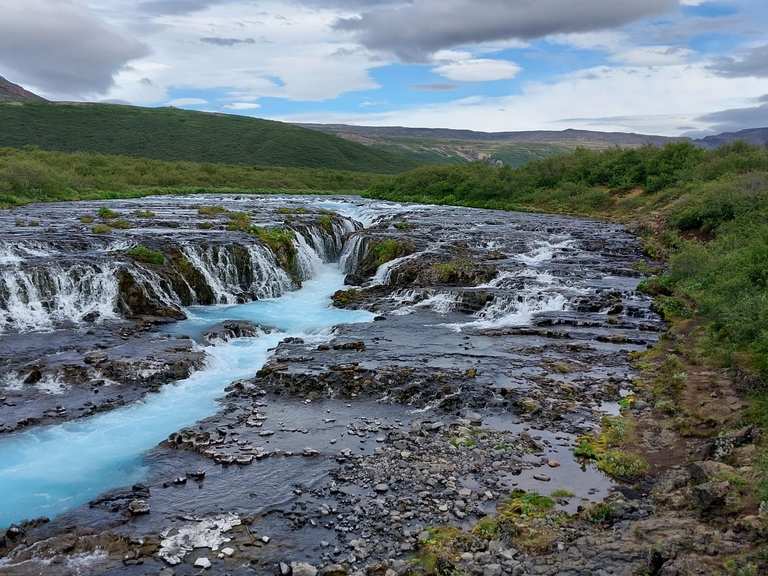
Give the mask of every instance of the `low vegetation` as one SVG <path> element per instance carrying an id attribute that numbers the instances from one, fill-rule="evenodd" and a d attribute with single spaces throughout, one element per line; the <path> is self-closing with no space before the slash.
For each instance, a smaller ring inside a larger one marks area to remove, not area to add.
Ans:
<path id="1" fill-rule="evenodd" d="M 158 265 L 158 266 L 163 265 L 165 261 L 165 257 L 162 252 L 157 251 L 140 244 L 126 251 L 127 255 L 137 261 L 149 264 Z"/>
<path id="2" fill-rule="evenodd" d="M 227 193 L 280 192 L 345 193 L 363 190 L 387 176 L 322 168 L 289 168 L 245 166 L 177 161 L 163 161 L 140 158 L 89 153 L 72 153 L 50 152 L 30 148 L 20 149 L 0 148 L 0 208 L 35 202 L 129 198 L 158 194 L 188 194 L 212 192 Z"/>
<path id="3" fill-rule="evenodd" d="M 413 247 L 410 243 L 400 240 L 392 238 L 377 241 L 370 247 L 370 252 L 373 257 L 373 264 L 377 267 L 396 259 L 413 253 Z"/>
<path id="4" fill-rule="evenodd" d="M 648 464 L 642 457 L 627 448 L 634 431 L 634 423 L 630 416 L 606 417 L 601 421 L 601 429 L 599 433 L 580 437 L 574 453 L 577 457 L 594 461 L 598 469 L 613 478 L 621 480 L 636 480 L 648 470 Z"/>

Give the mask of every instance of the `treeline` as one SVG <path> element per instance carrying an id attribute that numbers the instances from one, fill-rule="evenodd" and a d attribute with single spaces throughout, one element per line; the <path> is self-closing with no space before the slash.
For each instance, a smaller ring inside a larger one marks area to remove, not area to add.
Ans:
<path id="1" fill-rule="evenodd" d="M 668 316 L 697 315 L 709 323 L 712 351 L 728 362 L 748 366 L 768 378 L 768 149 L 737 143 L 709 152 L 686 143 L 675 143 L 662 148 L 599 151 L 579 150 L 572 154 L 536 161 L 518 169 L 500 168 L 480 164 L 452 167 L 424 167 L 373 185 L 368 195 L 391 200 L 461 205 L 499 209 L 549 211 L 618 219 L 628 222 L 644 233 L 650 250 L 670 261 L 667 274 L 650 284 L 658 294 Z"/>
<path id="2" fill-rule="evenodd" d="M 387 176 L 327 169 L 266 167 L 154 160 L 139 158 L 88 153 L 65 153 L 44 151 L 32 148 L 20 149 L 0 148 L 0 207 L 24 204 L 29 202 L 124 197 L 160 193 L 181 193 L 230 190 L 243 192 L 276 190 L 285 191 L 340 192 L 364 190 Z"/>

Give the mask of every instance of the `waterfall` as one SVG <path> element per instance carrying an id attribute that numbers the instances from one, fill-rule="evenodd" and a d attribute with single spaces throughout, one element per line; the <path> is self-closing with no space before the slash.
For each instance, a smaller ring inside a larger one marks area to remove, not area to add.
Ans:
<path id="1" fill-rule="evenodd" d="M 186 243 L 182 248 L 183 253 L 192 265 L 201 273 L 214 295 L 215 303 L 220 304 L 236 304 L 238 300 L 236 295 L 231 290 L 240 290 L 239 274 L 231 253 L 223 246 L 194 246 Z"/>
<path id="2" fill-rule="evenodd" d="M 340 257 L 340 266 L 343 272 L 347 274 L 354 272 L 357 266 L 364 256 L 364 252 L 366 244 L 362 235 L 357 234 L 350 237 L 345 244 Z"/>
<path id="3" fill-rule="evenodd" d="M 449 327 L 459 332 L 464 328 L 489 329 L 529 325 L 535 314 L 550 311 L 562 311 L 567 309 L 567 300 L 564 295 L 557 293 L 544 293 L 536 290 L 523 296 L 511 297 L 497 296 L 491 303 L 475 314 L 476 320 L 466 323 L 450 324 Z"/>
<path id="4" fill-rule="evenodd" d="M 460 302 L 460 298 L 458 294 L 451 292 L 443 292 L 430 289 L 420 290 L 409 289 L 395 292 L 390 298 L 399 305 L 392 313 L 394 315 L 401 316 L 408 315 L 420 309 L 430 309 L 439 314 L 447 314 L 458 309 Z"/>
<path id="5" fill-rule="evenodd" d="M 379 266 L 371 282 L 371 285 L 387 285 L 390 283 L 392 272 L 400 265 L 405 262 L 415 259 L 424 254 L 424 252 L 419 252 L 412 254 L 394 259 Z"/>
<path id="6" fill-rule="evenodd" d="M 38 242 L 25 241 L 9 243 L 11 242 L 0 241 L 0 265 L 7 264 L 15 264 L 23 262 L 26 259 L 32 257 L 46 257 L 54 255 L 56 252 L 50 247 Z"/>
<path id="7" fill-rule="evenodd" d="M 118 293 L 115 264 L 76 264 L 66 267 L 49 262 L 44 267 L 26 269 L 19 266 L 4 270 L 0 275 L 0 329 L 12 329 L 20 331 L 49 330 L 56 324 L 69 321 L 77 324 L 87 320 L 117 319 L 115 307 Z"/>
<path id="8" fill-rule="evenodd" d="M 303 281 L 312 277 L 323 263 L 323 261 L 319 254 L 312 248 L 302 234 L 298 232 L 294 234 L 294 243 L 297 253 L 297 260 L 300 274 Z"/>
<path id="9" fill-rule="evenodd" d="M 292 288 L 292 283 L 288 275 L 283 269 L 279 267 L 272 253 L 266 248 L 258 244 L 248 245 L 248 250 L 251 262 L 253 273 L 253 283 L 250 290 L 257 299 L 271 298 L 275 298 L 280 296 Z"/>
<path id="10" fill-rule="evenodd" d="M 129 268 L 129 272 L 145 294 L 151 300 L 157 300 L 167 307 L 172 308 L 181 308 L 183 305 L 179 297 L 168 282 L 153 271 L 147 268 L 137 265 Z M 194 292 L 189 284 L 185 282 L 194 298 Z"/>

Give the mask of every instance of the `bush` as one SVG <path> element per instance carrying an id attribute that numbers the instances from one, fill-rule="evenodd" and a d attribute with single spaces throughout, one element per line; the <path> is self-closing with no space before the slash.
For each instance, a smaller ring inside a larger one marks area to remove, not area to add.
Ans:
<path id="1" fill-rule="evenodd" d="M 149 248 L 143 245 L 138 245 L 126 251 L 126 254 L 135 260 L 141 262 L 160 266 L 165 263 L 165 256 L 160 252 Z"/>
<path id="2" fill-rule="evenodd" d="M 114 219 L 118 217 L 120 213 L 105 207 L 101 207 L 97 213 L 100 218 L 105 220 Z"/>

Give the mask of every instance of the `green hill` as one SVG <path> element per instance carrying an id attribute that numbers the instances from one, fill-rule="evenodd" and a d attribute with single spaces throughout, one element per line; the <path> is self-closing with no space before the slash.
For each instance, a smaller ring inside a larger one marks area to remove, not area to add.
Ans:
<path id="1" fill-rule="evenodd" d="M 20 147 L 31 145 L 44 149 L 68 152 L 93 152 L 137 156 L 161 160 L 181 160 L 199 162 L 270 166 L 324 168 L 383 173 L 396 173 L 415 167 L 415 161 L 387 151 L 378 150 L 334 136 L 283 123 L 240 116 L 189 111 L 172 108 L 147 108 L 109 104 L 13 102 L 0 104 L 0 147 Z"/>

